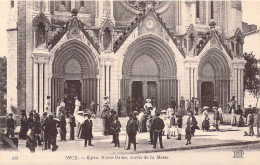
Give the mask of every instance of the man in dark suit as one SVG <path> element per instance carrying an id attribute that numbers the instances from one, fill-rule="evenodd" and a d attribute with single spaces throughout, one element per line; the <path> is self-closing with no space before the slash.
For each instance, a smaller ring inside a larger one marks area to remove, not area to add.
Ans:
<path id="1" fill-rule="evenodd" d="M 164 148 L 162 142 L 162 132 L 165 126 L 163 120 L 159 118 L 160 114 L 158 111 L 156 114 L 156 118 L 154 119 L 153 120 L 151 127 L 152 130 L 154 130 L 154 143 L 153 147 L 155 150 L 157 142 L 159 136 L 160 148 L 162 149 Z"/>
<path id="2" fill-rule="evenodd" d="M 47 115 L 47 112 L 44 112 L 41 119 L 41 125 L 42 133 L 42 137 L 41 135 L 43 142 L 44 140 L 44 150 L 49 149 L 50 149 L 50 142 L 47 140 L 49 140 L 47 136 L 46 123 L 49 118 Z"/>
<path id="3" fill-rule="evenodd" d="M 84 147 L 88 146 L 87 145 L 87 141 L 88 141 L 88 145 L 90 146 L 94 146 L 91 142 L 92 137 L 93 139 L 92 128 L 93 124 L 91 119 L 90 118 L 91 118 L 91 114 L 87 113 L 84 113 L 84 117 L 88 116 L 86 117 L 89 117 L 86 119 L 82 125 L 82 135 L 81 135 L 82 137 L 80 138 L 85 139 Z"/>
<path id="4" fill-rule="evenodd" d="M 59 126 L 59 122 L 58 121 L 53 119 L 53 115 L 51 113 L 48 118 L 48 120 L 46 120 L 46 121 L 43 125 L 44 128 L 45 126 L 45 130 L 47 138 L 49 142 L 52 146 L 52 151 L 56 151 L 58 147 L 56 144 L 56 140 L 58 132 L 57 130 L 57 126 Z"/>
<path id="5" fill-rule="evenodd" d="M 73 113 L 74 112 L 70 112 L 69 122 L 70 126 L 70 140 L 74 140 L 74 133 L 75 135 L 74 131 L 74 127 L 76 127 L 75 117 Z"/>
<path id="6" fill-rule="evenodd" d="M 9 136 L 14 137 L 15 123 L 14 119 L 13 118 L 13 114 L 11 113 L 8 115 L 8 119 L 6 120 L 7 134 L 8 138 Z"/>
<path id="7" fill-rule="evenodd" d="M 136 136 L 138 129 L 138 125 L 136 117 L 135 117 L 130 113 L 129 115 L 130 119 L 128 120 L 126 128 L 126 132 L 128 136 L 128 146 L 126 150 L 129 150 L 130 148 L 130 144 L 133 143 L 134 145 L 134 149 L 136 152 Z"/>

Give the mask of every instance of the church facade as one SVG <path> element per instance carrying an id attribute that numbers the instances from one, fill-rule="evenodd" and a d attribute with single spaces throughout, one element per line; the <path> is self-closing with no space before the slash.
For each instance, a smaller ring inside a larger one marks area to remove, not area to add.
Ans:
<path id="1" fill-rule="evenodd" d="M 99 106 L 98 111 L 102 111 L 103 97 L 108 96 L 112 108 L 116 109 L 118 100 L 131 100 L 132 106 L 136 101 L 143 105 L 145 98 L 156 98 L 158 108 L 163 109 L 167 108 L 173 96 L 178 102 L 182 96 L 188 101 L 193 97 L 198 98 L 201 106 L 212 106 L 213 98 L 217 97 L 221 105 L 225 108 L 232 96 L 236 96 L 237 104 L 243 106 L 244 95 L 243 90 L 243 72 L 245 61 L 243 57 L 243 51 L 244 35 L 242 31 L 242 13 L 240 1 L 139 1 L 53 1 L 44 0 L 40 1 L 11 1 L 8 29 L 8 71 L 7 104 L 8 112 L 13 109 L 30 111 L 34 109 L 41 113 L 45 110 L 46 96 L 51 96 L 51 103 L 53 111 L 60 101 L 64 101 L 67 108 L 74 109 L 74 97 L 78 96 L 83 109 L 89 108 L 91 101 L 95 101 Z"/>

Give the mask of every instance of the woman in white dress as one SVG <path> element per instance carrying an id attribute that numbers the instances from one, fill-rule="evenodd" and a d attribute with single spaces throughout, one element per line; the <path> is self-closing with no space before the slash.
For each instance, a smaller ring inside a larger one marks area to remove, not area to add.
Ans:
<path id="1" fill-rule="evenodd" d="M 81 105 L 80 100 L 79 102 L 77 95 L 75 98 L 75 103 L 74 116 L 76 116 L 79 110 Z"/>

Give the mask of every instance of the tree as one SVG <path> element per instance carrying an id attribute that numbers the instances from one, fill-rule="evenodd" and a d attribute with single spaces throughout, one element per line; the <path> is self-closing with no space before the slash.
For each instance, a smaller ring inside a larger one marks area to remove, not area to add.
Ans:
<path id="1" fill-rule="evenodd" d="M 256 104 L 256 108 L 257 106 L 260 95 L 260 68 L 258 64 L 260 64 L 259 62 L 260 61 L 256 59 L 252 52 L 250 53 L 244 53 L 244 58 L 246 61 L 244 72 L 244 90 L 246 90 L 253 94 L 256 99 L 257 99 Z"/>
<path id="2" fill-rule="evenodd" d="M 7 61 L 6 57 L 0 57 L 0 115 L 5 115 L 6 109 L 6 101 L 5 97 L 7 90 L 6 91 L 7 87 Z"/>

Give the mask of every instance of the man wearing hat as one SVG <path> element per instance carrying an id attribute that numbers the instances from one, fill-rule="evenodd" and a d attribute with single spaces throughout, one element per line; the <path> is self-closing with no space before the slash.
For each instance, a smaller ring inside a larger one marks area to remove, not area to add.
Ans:
<path id="1" fill-rule="evenodd" d="M 213 103 L 213 107 L 217 107 L 217 109 L 219 105 L 218 101 L 218 98 L 216 97 L 214 97 Z"/>
<path id="2" fill-rule="evenodd" d="M 26 139 L 26 135 L 28 130 L 28 126 L 26 113 L 25 110 L 21 110 L 21 121 L 20 119 L 21 123 L 21 127 L 19 135 L 19 139 L 21 139 L 25 140 Z"/>
<path id="3" fill-rule="evenodd" d="M 177 104 L 174 98 L 175 97 L 171 97 L 171 99 L 170 103 L 171 107 L 175 110 L 177 106 Z"/>
<path id="4" fill-rule="evenodd" d="M 84 139 L 85 139 L 84 146 L 85 147 L 87 146 L 87 142 L 88 142 L 88 146 L 95 146 L 91 143 L 91 139 L 93 138 L 92 130 L 93 124 L 91 119 L 89 118 L 91 118 L 91 114 L 89 113 L 84 113 L 84 117 L 88 116 L 87 117 L 87 118 L 82 125 L 82 133 L 81 138 Z"/>
<path id="5" fill-rule="evenodd" d="M 154 119 L 153 120 L 151 127 L 152 130 L 154 130 L 154 139 L 153 148 L 155 149 L 157 144 L 158 136 L 159 138 L 160 148 L 162 149 L 164 148 L 162 142 L 162 132 L 165 126 L 163 121 L 160 117 L 159 118 L 160 114 L 158 111 L 156 114 L 156 118 Z"/>
<path id="6" fill-rule="evenodd" d="M 214 126 L 216 131 L 219 131 L 219 120 L 220 120 L 219 116 L 219 112 L 217 107 L 215 106 L 214 108 L 213 106 L 214 114 L 213 118 L 214 122 L 213 126 Z"/>
<path id="7" fill-rule="evenodd" d="M 185 113 L 185 101 L 182 95 L 180 101 L 180 106 L 179 106 L 181 110 L 181 115 L 183 116 Z"/>
<path id="8" fill-rule="evenodd" d="M 70 140 L 74 140 L 75 133 L 74 132 L 74 127 L 76 127 L 76 123 L 74 114 L 71 112 L 69 113 L 69 117 L 70 131 Z"/>
<path id="9" fill-rule="evenodd" d="M 48 119 L 47 114 L 47 112 L 43 112 L 43 113 L 40 123 L 41 121 L 41 130 L 42 128 L 41 133 L 41 140 L 44 141 L 44 150 L 48 149 L 49 148 L 50 150 L 50 142 L 48 140 L 47 134 L 47 130 L 45 128 L 46 123 Z"/>
<path id="10" fill-rule="evenodd" d="M 57 126 L 59 126 L 59 124 L 57 120 L 54 120 L 53 115 L 54 114 L 50 114 L 48 118 L 48 120 L 46 120 L 46 121 L 43 125 L 43 126 L 45 129 L 47 137 L 49 142 L 52 146 L 52 151 L 56 151 L 58 147 L 56 144 L 56 140 L 58 132 L 57 130 Z"/>
<path id="11" fill-rule="evenodd" d="M 134 145 L 134 149 L 136 152 L 136 136 L 138 129 L 138 124 L 136 119 L 135 121 L 135 119 L 131 113 L 129 115 L 130 118 L 127 123 L 126 128 L 126 132 L 128 136 L 128 146 L 126 150 L 129 150 L 130 148 L 130 144 L 133 143 Z"/>
<path id="12" fill-rule="evenodd" d="M 14 137 L 15 123 L 15 122 L 13 118 L 13 114 L 11 112 L 8 116 L 7 120 L 6 120 L 7 134 L 8 138 L 9 136 Z"/>

